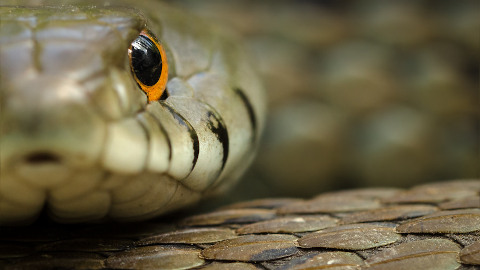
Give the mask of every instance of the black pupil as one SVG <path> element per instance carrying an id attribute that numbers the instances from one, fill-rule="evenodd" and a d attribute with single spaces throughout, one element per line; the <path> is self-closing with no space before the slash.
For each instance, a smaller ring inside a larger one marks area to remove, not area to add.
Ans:
<path id="1" fill-rule="evenodd" d="M 140 82 L 147 86 L 152 86 L 156 84 L 160 77 L 162 69 L 162 62 L 161 55 L 156 45 L 147 37 L 140 35 L 132 44 L 132 50 L 131 54 L 132 64 L 133 71 Z"/>

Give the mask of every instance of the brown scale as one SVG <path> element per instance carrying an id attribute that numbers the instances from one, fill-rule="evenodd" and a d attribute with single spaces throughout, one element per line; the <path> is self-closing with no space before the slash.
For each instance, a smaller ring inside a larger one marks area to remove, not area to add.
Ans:
<path id="1" fill-rule="evenodd" d="M 140 223 L 61 225 L 42 220 L 29 227 L 5 227 L 0 232 L 0 268 L 7 269 L 43 268 L 90 269 L 139 269 L 143 268 L 174 269 L 399 269 L 421 269 L 434 266 L 438 269 L 475 269 L 480 266 L 480 180 L 466 180 L 419 185 L 406 190 L 400 189 L 372 188 L 325 193 L 309 199 L 275 198 L 243 202 L 221 207 L 211 212 L 172 219 L 172 217 Z M 335 198 L 341 198 L 334 204 L 320 205 Z M 371 201 L 353 206 L 351 202 Z"/>

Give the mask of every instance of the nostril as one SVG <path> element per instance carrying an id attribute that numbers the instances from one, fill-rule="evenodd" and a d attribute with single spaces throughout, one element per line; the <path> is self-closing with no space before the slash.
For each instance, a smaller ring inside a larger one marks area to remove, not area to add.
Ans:
<path id="1" fill-rule="evenodd" d="M 49 151 L 43 150 L 41 151 L 31 151 L 27 153 L 22 153 L 24 154 L 21 160 L 14 165 L 12 175 L 18 177 L 19 181 L 25 181 L 37 187 L 41 187 L 43 189 L 49 189 L 55 187 L 69 179 L 72 171 L 65 163 L 66 163 L 65 157 L 57 153 Z"/>
<path id="2" fill-rule="evenodd" d="M 28 164 L 36 165 L 43 164 L 47 164 L 60 163 L 61 160 L 60 157 L 54 154 L 46 152 L 36 152 L 38 153 L 33 153 L 27 156 L 25 160 Z"/>

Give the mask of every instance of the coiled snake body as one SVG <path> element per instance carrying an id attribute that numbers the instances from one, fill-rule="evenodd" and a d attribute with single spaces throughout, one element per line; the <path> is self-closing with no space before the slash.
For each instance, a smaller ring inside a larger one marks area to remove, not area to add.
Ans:
<path id="1" fill-rule="evenodd" d="M 264 114 L 264 93 L 255 73 L 233 35 L 158 2 L 134 3 L 142 10 L 121 7 L 53 5 L 47 1 L 46 6 L 26 7 L 5 6 L 0 8 L 1 28 L 0 55 L 1 89 L 1 138 L 0 225 L 29 221 L 37 216 L 46 204 L 52 218 L 66 222 L 96 220 L 108 217 L 119 220 L 133 220 L 144 219 L 193 203 L 205 196 L 223 189 L 235 181 L 251 161 L 258 136 L 262 130 Z M 156 35 L 165 48 L 169 66 L 168 99 L 148 102 L 146 96 L 137 86 L 130 70 L 127 49 L 143 29 L 147 29 Z"/>

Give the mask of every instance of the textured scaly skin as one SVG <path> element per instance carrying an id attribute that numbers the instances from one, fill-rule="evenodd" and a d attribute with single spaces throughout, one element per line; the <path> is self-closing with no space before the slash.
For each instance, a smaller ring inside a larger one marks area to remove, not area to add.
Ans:
<path id="1" fill-rule="evenodd" d="M 190 217 L 180 221 L 162 220 L 131 224 L 64 226 L 42 223 L 26 228 L 3 228 L 0 232 L 0 268 L 12 269 L 37 268 L 129 269 L 134 268 L 257 269 L 309 269 L 313 268 L 354 269 L 474 269 L 479 264 L 480 244 L 479 233 L 480 215 L 479 180 L 445 183 L 415 187 L 409 190 L 387 189 L 358 190 L 320 195 L 312 200 L 288 199 L 277 199 L 247 202 L 202 215 Z M 113 100 L 98 93 L 104 100 L 93 109 L 107 115 L 112 122 L 120 121 L 119 116 L 136 119 L 138 110 L 143 112 L 144 97 L 137 92 L 120 91 L 118 85 L 109 91 L 111 95 L 124 102 L 122 106 L 113 103 L 113 107 L 105 106 Z M 29 208 L 11 209 L 17 205 L 5 199 L 27 187 L 30 182 L 15 186 L 14 182 L 6 182 L 12 193 L 2 195 L 1 210 L 20 210 L 20 212 L 10 211 L 7 221 L 11 221 L 13 213 L 26 214 Z M 3 87 L 4 65 L 10 70 L 24 62 L 17 58 L 16 61 L 2 63 L 2 124 L 11 128 L 13 115 L 3 118 L 6 97 L 11 96 Z M 182 83 L 193 84 L 195 75 L 179 76 L 180 60 L 175 60 L 177 84 L 170 83 L 168 90 L 182 94 Z M 18 108 L 17 115 L 34 115 L 36 106 L 41 107 L 43 100 L 33 93 L 30 102 L 31 107 Z M 117 63 L 116 70 L 107 72 L 117 84 L 126 78 L 117 74 L 129 75 L 124 65 Z M 27 151 L 34 144 L 25 138 L 25 133 L 20 132 L 18 147 Z M 121 166 L 112 161 L 110 166 L 117 165 L 119 170 L 133 169 L 138 159 L 130 155 L 129 162 Z M 61 175 L 62 169 L 53 167 L 45 173 L 46 185 L 56 185 L 49 172 L 54 171 Z M 55 77 L 49 82 L 36 81 L 35 87 L 64 81 L 68 79 Z M 22 80 L 33 74 L 21 73 L 13 85 L 30 82 Z M 170 39 L 179 46 L 191 44 L 176 36 Z M 136 96 L 139 101 L 130 103 L 127 99 L 119 99 L 123 94 Z M 136 17 L 135 12 L 115 10 L 111 14 L 129 14 L 129 18 Z M 42 144 L 62 140 L 44 135 Z M 179 33 L 190 34 L 189 30 L 177 24 Z M 82 140 L 88 141 L 88 136 L 83 136 L 76 148 L 82 149 Z M 24 194 L 33 202 L 36 192 Z M 32 168 L 26 167 L 21 172 L 31 172 Z M 70 107 L 82 109 L 71 101 Z M 36 175 L 41 176 L 42 171 L 33 169 Z M 86 187 L 80 184 L 70 190 Z M 2 156 L 11 153 L 2 149 Z M 177 58 L 189 57 L 178 53 Z M 127 127 L 139 126 L 130 122 Z M 86 218 L 75 216 L 74 221 Z M 109 185 L 111 189 L 115 181 L 110 181 Z M 159 36 L 166 37 L 167 31 Z M 72 9 L 78 15 L 80 10 Z M 170 55 L 176 55 L 170 48 Z M 4 137 L 2 126 L 2 147 Z M 59 207 L 69 204 L 64 202 Z"/>
<path id="2" fill-rule="evenodd" d="M 2 79 L 0 87 L 1 120 L 0 155 L 1 166 L 0 185 L 0 224 L 24 223 L 35 219 L 45 206 L 53 219 L 65 222 L 78 222 L 103 219 L 130 220 L 146 219 L 196 202 L 206 196 L 231 186 L 251 161 L 264 121 L 264 94 L 256 75 L 235 37 L 196 18 L 158 2 L 135 3 L 135 8 L 94 5 L 54 5 L 47 0 L 48 7 L 16 8 L 10 6 L 0 7 L 0 75 Z M 131 74 L 127 54 L 130 44 L 145 26 L 153 32 L 166 49 L 169 67 L 168 98 L 164 101 L 147 103 L 146 96 L 137 86 Z"/>
<path id="3" fill-rule="evenodd" d="M 214 211 L 181 219 L 172 217 L 143 223 L 99 225 L 62 225 L 40 222 L 30 227 L 11 227 L 0 230 L 0 268 L 11 269 L 39 268 L 86 269 L 280 269 L 470 269 L 478 269 L 480 262 L 480 180 L 431 183 L 404 190 L 396 188 L 371 188 L 325 193 L 308 200 L 289 198 L 264 199 L 239 203 L 221 208 Z"/>

